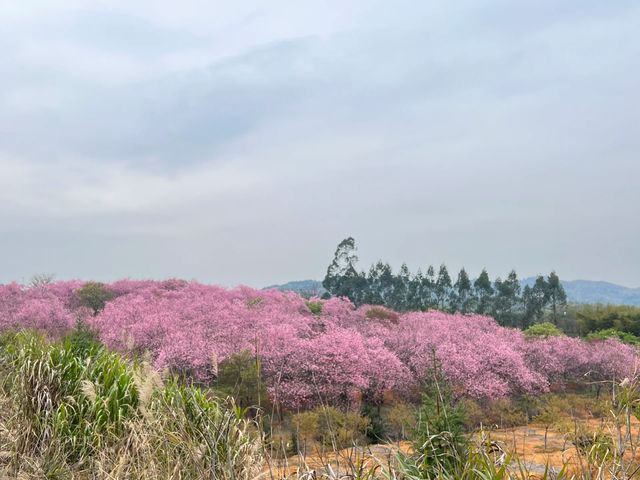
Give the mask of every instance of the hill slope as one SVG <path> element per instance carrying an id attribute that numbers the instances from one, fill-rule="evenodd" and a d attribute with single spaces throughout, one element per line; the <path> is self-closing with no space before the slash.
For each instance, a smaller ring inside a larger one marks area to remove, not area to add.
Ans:
<path id="1" fill-rule="evenodd" d="M 291 281 L 284 284 L 265 287 L 264 289 L 277 289 L 283 291 L 293 291 L 305 296 L 320 296 L 326 291 L 322 285 L 322 281 L 310 280 L 302 280 L 298 281 Z"/>
<path id="2" fill-rule="evenodd" d="M 562 281 L 569 300 L 576 303 L 592 303 L 615 304 L 640 306 L 640 288 L 630 288 L 603 281 L 576 280 L 574 281 Z"/>

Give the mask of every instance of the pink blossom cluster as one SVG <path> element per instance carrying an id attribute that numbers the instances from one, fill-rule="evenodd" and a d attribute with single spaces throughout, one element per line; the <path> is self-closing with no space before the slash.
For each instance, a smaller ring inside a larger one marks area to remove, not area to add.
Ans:
<path id="1" fill-rule="evenodd" d="M 231 289 L 178 280 L 160 282 L 123 280 L 107 285 L 113 296 L 102 312 L 88 320 L 105 344 L 119 350 L 149 356 L 158 368 L 181 371 L 205 382 L 215 378 L 218 365 L 234 353 L 248 350 L 260 359 L 264 380 L 272 399 L 287 408 L 306 408 L 321 401 L 346 404 L 363 395 L 379 397 L 388 390 L 409 398 L 416 395 L 437 364 L 458 394 L 479 398 L 493 398 L 518 394 L 543 392 L 566 383 L 588 379 L 597 381 L 632 376 L 638 358 L 636 350 L 615 340 L 589 343 L 569 337 L 528 339 L 520 331 L 501 327 L 492 318 L 474 315 L 448 314 L 435 311 L 400 314 L 378 307 L 364 306 L 356 309 L 347 299 L 313 300 L 322 304 L 321 314 L 313 313 L 305 299 L 296 294 L 239 287 Z M 57 282 L 30 289 L 16 284 L 0 286 L 0 329 L 23 327 L 40 329 L 56 336 L 71 328 L 81 312 L 73 295 L 82 282 Z"/>
<path id="2" fill-rule="evenodd" d="M 25 328 L 45 331 L 52 336 L 57 337 L 65 333 L 75 325 L 75 315 L 82 312 L 76 312 L 73 303 L 73 291 L 80 286 L 82 282 L 60 282 L 34 287 L 28 287 L 15 283 L 0 285 L 0 331 L 13 330 L 20 328 Z"/>

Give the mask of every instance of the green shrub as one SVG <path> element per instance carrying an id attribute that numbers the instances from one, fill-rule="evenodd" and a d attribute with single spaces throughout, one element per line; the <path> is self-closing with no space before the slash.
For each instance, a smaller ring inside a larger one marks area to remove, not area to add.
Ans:
<path id="1" fill-rule="evenodd" d="M 442 469 L 452 468 L 467 453 L 468 441 L 464 433 L 465 418 L 464 405 L 460 402 L 455 401 L 451 391 L 445 381 L 439 366 L 434 358 L 434 366 L 431 378 L 425 386 L 422 398 L 422 403 L 417 413 L 417 423 L 414 434 L 413 446 L 419 461 L 419 469 L 424 475 L 429 476 L 438 472 Z"/>
<path id="2" fill-rule="evenodd" d="M 361 414 L 367 421 L 368 423 L 365 434 L 369 442 L 378 443 L 386 439 L 387 434 L 384 422 L 381 413 L 381 405 L 364 402 L 361 407 Z"/>
<path id="3" fill-rule="evenodd" d="M 83 358 L 96 355 L 103 347 L 96 333 L 89 328 L 84 322 L 78 322 L 75 328 L 61 340 L 72 353 L 74 355 Z"/>
<path id="4" fill-rule="evenodd" d="M 339 449 L 363 442 L 369 423 L 367 419 L 354 412 L 343 412 L 333 407 L 318 407 L 312 410 L 294 415 L 292 421 L 294 427 L 299 437 L 298 444 L 302 444 L 311 440 L 319 442 L 324 445 Z"/>
<path id="5" fill-rule="evenodd" d="M 400 401 L 397 401 L 382 410 L 382 417 L 386 434 L 390 439 L 397 440 L 405 440 L 413 429 L 415 425 L 416 412 L 414 406 L 408 403 Z"/>
<path id="6" fill-rule="evenodd" d="M 489 425 L 496 426 L 500 428 L 508 428 L 526 425 L 529 420 L 528 404 L 521 402 L 516 399 L 503 398 L 488 402 L 485 408 L 486 418 L 485 425 Z"/>
<path id="7" fill-rule="evenodd" d="M 87 307 L 92 310 L 93 314 L 96 315 L 105 307 L 106 303 L 114 297 L 114 294 L 103 283 L 97 282 L 87 282 L 75 292 L 76 300 L 79 306 Z"/>
<path id="8" fill-rule="evenodd" d="M 557 327 L 553 324 L 549 322 L 545 322 L 532 325 L 525 330 L 525 335 L 532 337 L 543 337 L 560 336 L 564 333 Z"/>
<path id="9" fill-rule="evenodd" d="M 307 301 L 306 304 L 310 312 L 315 315 L 320 315 L 322 312 L 322 303 L 320 302 Z"/>
<path id="10" fill-rule="evenodd" d="M 482 405 L 476 400 L 468 398 L 464 398 L 460 400 L 465 413 L 465 423 L 464 425 L 466 430 L 471 431 L 493 425 L 487 415 L 486 409 L 486 405 Z"/>
<path id="11" fill-rule="evenodd" d="M 232 354 L 218 366 L 218 374 L 216 382 L 216 387 L 223 395 L 233 397 L 238 404 L 243 408 L 256 407 L 268 408 L 268 394 L 264 383 L 261 378 L 260 365 L 259 361 L 250 350 L 245 350 L 240 352 Z"/>
<path id="12" fill-rule="evenodd" d="M 613 328 L 609 328 L 604 330 L 600 330 L 596 332 L 589 333 L 586 338 L 589 341 L 606 340 L 604 339 L 614 338 L 619 340 L 625 343 L 633 345 L 640 345 L 640 338 L 632 333 L 622 332 Z"/>
<path id="13" fill-rule="evenodd" d="M 603 330 L 612 329 L 622 332 L 640 336 L 640 307 L 636 306 L 616 305 L 573 305 L 568 308 L 568 316 L 573 322 L 577 324 L 577 330 L 582 335 Z"/>
<path id="14" fill-rule="evenodd" d="M 533 419 L 544 427 L 544 449 L 547 450 L 547 442 L 548 432 L 552 427 L 557 426 L 565 414 L 569 411 L 570 407 L 567 400 L 557 395 L 549 395 L 541 399 L 541 404 L 536 416 Z"/>

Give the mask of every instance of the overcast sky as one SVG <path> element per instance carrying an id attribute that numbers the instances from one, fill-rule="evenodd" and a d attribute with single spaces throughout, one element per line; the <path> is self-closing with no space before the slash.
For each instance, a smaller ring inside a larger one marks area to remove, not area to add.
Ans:
<path id="1" fill-rule="evenodd" d="M 99 279 L 180 277 L 230 285 L 262 286 L 294 279 L 322 278 L 337 243 L 346 236 L 356 237 L 363 268 L 380 257 L 398 266 L 405 260 L 412 268 L 445 262 L 453 270 L 464 265 L 473 277 L 485 265 L 493 277 L 514 268 L 523 277 L 556 269 L 562 279 L 600 279 L 640 287 L 640 2 L 634 1 L 543 0 L 539 1 L 247 1 L 225 2 L 183 0 L 49 1 L 2 1 L 0 21 L 0 281 L 26 280 L 35 273 L 54 273 L 57 278 Z"/>

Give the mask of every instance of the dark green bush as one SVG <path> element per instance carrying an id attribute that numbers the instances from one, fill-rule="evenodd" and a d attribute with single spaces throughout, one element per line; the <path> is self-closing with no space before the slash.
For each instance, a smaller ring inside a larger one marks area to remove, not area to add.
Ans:
<path id="1" fill-rule="evenodd" d="M 96 315 L 105 308 L 106 303 L 114 297 L 114 294 L 103 283 L 97 282 L 87 282 L 75 292 L 75 295 L 78 305 L 91 309 L 94 315 Z"/>

